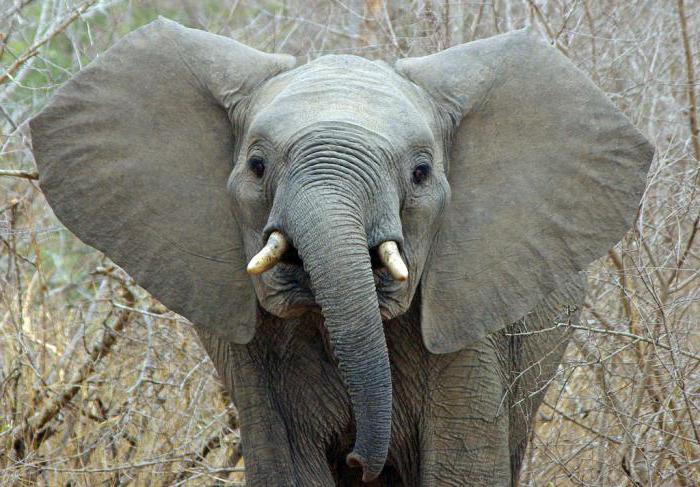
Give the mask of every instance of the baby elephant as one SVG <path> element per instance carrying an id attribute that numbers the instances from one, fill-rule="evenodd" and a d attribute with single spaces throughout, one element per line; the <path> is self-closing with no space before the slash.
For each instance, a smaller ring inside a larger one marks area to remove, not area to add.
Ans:
<path id="1" fill-rule="evenodd" d="M 526 29 L 462 45 L 425 57 L 403 59 L 392 65 L 353 56 L 324 56 L 296 68 L 292 56 L 263 53 L 226 38 L 160 19 L 130 34 L 76 75 L 31 123 L 34 150 L 45 195 L 61 221 L 83 241 L 104 252 L 165 305 L 190 319 L 238 408 L 248 485 L 503 485 L 516 484 L 533 416 L 566 348 L 568 333 L 552 324 L 573 318 L 581 296 L 580 271 L 616 243 L 634 219 L 654 149 L 599 89 L 554 48 Z"/>

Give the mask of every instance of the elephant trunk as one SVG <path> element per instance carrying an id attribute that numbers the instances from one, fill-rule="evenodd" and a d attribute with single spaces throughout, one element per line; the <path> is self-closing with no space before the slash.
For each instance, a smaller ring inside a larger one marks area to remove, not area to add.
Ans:
<path id="1" fill-rule="evenodd" d="M 363 470 L 363 481 L 367 482 L 379 476 L 386 460 L 390 440 L 392 401 L 392 387 L 389 361 L 368 248 L 367 238 L 360 210 L 345 195 L 326 190 L 299 192 L 289 210 L 293 213 L 286 228 L 304 263 L 304 268 L 309 275 L 315 298 L 321 309 L 340 372 L 349 394 L 356 424 L 356 438 L 354 448 L 346 460 L 350 466 L 361 466 Z"/>

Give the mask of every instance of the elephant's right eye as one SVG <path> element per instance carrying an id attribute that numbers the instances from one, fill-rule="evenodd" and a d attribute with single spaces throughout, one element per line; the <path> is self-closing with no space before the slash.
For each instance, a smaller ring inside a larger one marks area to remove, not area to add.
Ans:
<path id="1" fill-rule="evenodd" d="M 265 161 L 262 157 L 254 155 L 249 158 L 248 163 L 249 169 L 254 173 L 257 178 L 261 178 L 264 174 L 265 168 Z"/>
<path id="2" fill-rule="evenodd" d="M 431 172 L 431 168 L 430 164 L 426 163 L 419 163 L 414 169 L 412 175 L 412 179 L 415 184 L 421 184 L 427 179 Z"/>

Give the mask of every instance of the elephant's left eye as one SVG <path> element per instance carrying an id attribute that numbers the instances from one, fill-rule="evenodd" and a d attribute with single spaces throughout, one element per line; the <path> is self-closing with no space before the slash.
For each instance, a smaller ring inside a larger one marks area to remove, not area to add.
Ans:
<path id="1" fill-rule="evenodd" d="M 412 175 L 412 179 L 415 184 L 420 184 L 424 182 L 429 176 L 431 171 L 431 166 L 427 163 L 421 163 L 414 167 Z"/>
<path id="2" fill-rule="evenodd" d="M 249 158 L 248 163 L 249 169 L 254 173 L 257 178 L 261 178 L 264 174 L 265 168 L 265 162 L 263 158 L 259 156 L 255 155 Z"/>

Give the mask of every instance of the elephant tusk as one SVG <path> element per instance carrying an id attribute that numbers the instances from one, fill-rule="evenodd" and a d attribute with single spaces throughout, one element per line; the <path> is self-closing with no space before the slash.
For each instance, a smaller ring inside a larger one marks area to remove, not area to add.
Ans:
<path id="1" fill-rule="evenodd" d="M 278 231 L 273 231 L 270 235 L 265 245 L 250 261 L 247 266 L 247 272 L 251 275 L 258 275 L 272 268 L 277 264 L 284 253 L 288 248 L 288 242 L 282 233 Z"/>
<path id="2" fill-rule="evenodd" d="M 381 261 L 388 269 L 393 278 L 399 281 L 404 281 L 408 279 L 408 270 L 404 262 L 401 257 L 397 244 L 393 241 L 386 241 L 381 244 L 378 249 L 379 256 Z"/>

